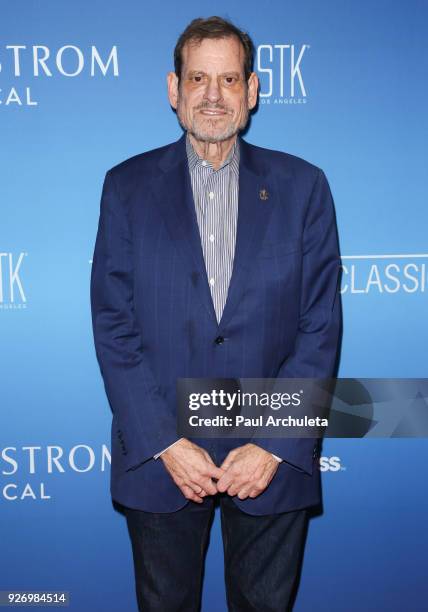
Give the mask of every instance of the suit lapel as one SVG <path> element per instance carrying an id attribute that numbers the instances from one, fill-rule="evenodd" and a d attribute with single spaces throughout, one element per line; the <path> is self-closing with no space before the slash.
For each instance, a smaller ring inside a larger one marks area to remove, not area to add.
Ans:
<path id="1" fill-rule="evenodd" d="M 233 269 L 227 299 L 220 323 L 221 329 L 225 326 L 232 316 L 242 297 L 248 276 L 254 268 L 254 260 L 257 255 L 264 236 L 273 209 L 276 204 L 277 196 L 272 177 L 269 177 L 262 160 L 256 158 L 255 149 L 248 143 L 240 139 L 239 197 L 238 202 L 238 219 L 235 251 Z"/>
<path id="2" fill-rule="evenodd" d="M 185 146 L 185 140 L 186 132 L 180 139 L 169 146 L 159 162 L 161 174 L 153 180 L 152 185 L 153 196 L 166 224 L 170 237 L 190 274 L 192 283 L 202 305 L 206 308 L 208 315 L 217 327 L 216 316 L 208 282 L 197 220 Z"/>
<path id="3" fill-rule="evenodd" d="M 153 196 L 166 224 L 170 236 L 189 271 L 197 295 L 213 323 L 219 330 L 224 328 L 239 303 L 245 288 L 245 283 L 262 240 L 273 208 L 276 204 L 277 196 L 272 179 L 257 149 L 238 136 L 240 148 L 238 218 L 234 263 L 226 302 L 221 319 L 218 325 L 209 285 L 205 265 L 197 220 L 185 147 L 185 132 L 179 140 L 168 146 L 159 163 L 162 173 L 152 180 L 152 190 Z"/>

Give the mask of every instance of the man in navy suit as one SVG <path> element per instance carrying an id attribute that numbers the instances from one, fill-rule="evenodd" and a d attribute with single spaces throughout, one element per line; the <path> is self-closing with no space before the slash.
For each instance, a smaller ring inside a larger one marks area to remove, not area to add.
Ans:
<path id="1" fill-rule="evenodd" d="M 258 79 L 252 69 L 253 45 L 249 36 L 224 19 L 215 17 L 193 20 L 179 38 L 174 52 L 175 70 L 167 75 L 168 97 L 185 132 L 177 141 L 126 160 L 106 172 L 91 278 L 91 302 L 96 353 L 113 415 L 111 482 L 112 497 L 124 507 L 133 549 L 138 609 L 148 611 L 199 610 L 204 552 L 215 499 L 220 502 L 228 609 L 234 611 L 278 611 L 290 608 L 302 556 L 309 507 L 320 503 L 320 476 L 318 468 L 318 445 L 315 439 L 179 439 L 176 427 L 176 382 L 178 378 L 277 378 L 333 377 L 341 325 L 341 309 L 338 283 L 340 264 L 333 201 L 327 180 L 321 168 L 292 155 L 251 145 L 240 136 L 257 101 Z"/>

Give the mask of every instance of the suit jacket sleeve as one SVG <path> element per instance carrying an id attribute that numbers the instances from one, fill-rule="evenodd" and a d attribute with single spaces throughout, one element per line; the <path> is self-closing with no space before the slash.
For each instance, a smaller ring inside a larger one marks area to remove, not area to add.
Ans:
<path id="1" fill-rule="evenodd" d="M 340 268 L 340 258 L 333 200 L 328 182 L 322 170 L 318 168 L 318 173 L 313 187 L 306 213 L 303 234 L 301 292 L 299 325 L 293 350 L 281 365 L 277 378 L 328 378 L 335 376 L 335 365 L 341 330 L 342 314 L 339 288 Z M 258 439 L 254 438 L 254 443 L 279 456 L 296 468 L 312 474 L 313 459 L 317 452 L 317 440 L 310 438 L 294 438 Z"/>
<path id="2" fill-rule="evenodd" d="M 142 335 L 144 330 L 139 329 L 134 315 L 133 300 L 133 278 L 132 243 L 128 215 L 117 189 L 114 178 L 110 170 L 105 177 L 102 193 L 98 228 L 93 259 L 90 287 L 93 330 L 96 354 L 102 375 L 107 396 L 118 426 L 111 434 L 120 436 L 124 445 L 123 458 L 124 469 L 134 469 L 177 440 L 175 416 L 171 413 L 159 391 L 158 385 L 143 349 Z"/>

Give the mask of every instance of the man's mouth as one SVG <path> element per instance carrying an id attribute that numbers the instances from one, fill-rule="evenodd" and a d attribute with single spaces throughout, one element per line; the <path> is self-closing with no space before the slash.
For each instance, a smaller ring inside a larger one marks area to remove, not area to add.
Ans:
<path id="1" fill-rule="evenodd" d="M 226 111 L 217 109 L 202 109 L 199 111 L 203 114 L 211 116 L 222 115 L 226 114 Z"/>

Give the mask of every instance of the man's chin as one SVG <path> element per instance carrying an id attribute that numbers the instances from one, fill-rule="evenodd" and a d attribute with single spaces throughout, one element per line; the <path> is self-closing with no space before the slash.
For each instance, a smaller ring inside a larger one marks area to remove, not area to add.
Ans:
<path id="1" fill-rule="evenodd" d="M 189 130 L 196 140 L 203 142 L 214 143 L 221 142 L 229 139 L 233 137 L 237 134 L 239 130 L 231 130 L 219 132 L 215 130 Z"/>

